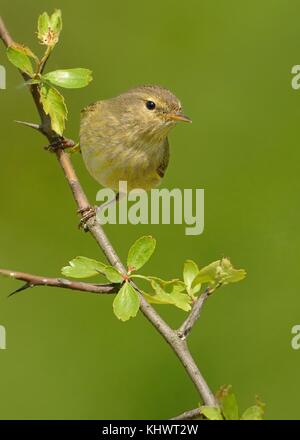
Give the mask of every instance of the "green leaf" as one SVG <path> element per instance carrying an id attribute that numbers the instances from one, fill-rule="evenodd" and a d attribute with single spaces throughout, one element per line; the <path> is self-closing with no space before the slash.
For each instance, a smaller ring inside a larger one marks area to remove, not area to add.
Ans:
<path id="1" fill-rule="evenodd" d="M 264 411 L 261 407 L 257 405 L 254 405 L 245 410 L 241 418 L 241 420 L 263 420 L 264 412 Z"/>
<path id="2" fill-rule="evenodd" d="M 59 35 L 62 29 L 62 15 L 61 10 L 57 9 L 56 9 L 50 18 L 50 27 L 54 33 L 58 34 Z"/>
<path id="3" fill-rule="evenodd" d="M 145 292 L 143 292 L 143 295 L 148 302 L 154 304 L 171 304 L 168 297 L 164 297 L 164 295 L 157 295 L 149 294 Z"/>
<path id="4" fill-rule="evenodd" d="M 42 44 L 49 46 L 54 46 L 58 42 L 60 33 L 62 29 L 62 18 L 60 10 L 55 10 L 51 17 L 45 12 L 39 16 L 38 21 L 38 38 Z"/>
<path id="5" fill-rule="evenodd" d="M 188 294 L 192 296 L 198 292 L 199 292 L 201 288 L 201 284 L 198 283 L 194 288 L 192 288 L 192 284 L 199 272 L 199 269 L 197 265 L 194 261 L 190 260 L 186 260 L 185 264 L 184 262 L 183 277 L 184 281 Z"/>
<path id="6" fill-rule="evenodd" d="M 47 44 L 45 42 L 46 37 L 47 37 L 50 26 L 50 20 L 49 15 L 45 12 L 39 16 L 38 21 L 38 38 L 43 44 Z"/>
<path id="7" fill-rule="evenodd" d="M 149 236 L 143 236 L 136 241 L 131 247 L 128 254 L 127 263 L 128 269 L 130 272 L 135 271 L 139 269 L 149 260 L 155 249 L 156 245 L 156 241 L 153 237 Z"/>
<path id="8" fill-rule="evenodd" d="M 160 285 L 160 287 L 168 293 L 179 292 L 183 292 L 186 288 L 184 282 L 178 279 L 174 279 L 170 280 L 167 281 L 154 276 L 149 276 L 147 277 L 143 277 L 146 278 L 150 283 L 154 281 Z"/>
<path id="9" fill-rule="evenodd" d="M 194 280 L 192 284 L 192 288 L 194 288 L 200 284 L 208 283 L 210 285 L 225 284 L 237 282 L 245 278 L 246 274 L 245 269 L 235 269 L 228 258 L 223 258 L 222 260 L 218 260 L 201 269 L 198 274 Z"/>
<path id="10" fill-rule="evenodd" d="M 187 312 L 191 310 L 191 304 L 190 306 L 191 301 L 190 296 L 184 293 L 176 292 L 175 292 L 168 295 L 172 297 L 172 299 L 174 306 Z"/>
<path id="11" fill-rule="evenodd" d="M 190 304 L 191 300 L 190 296 L 185 293 L 183 293 L 179 290 L 177 285 L 173 286 L 172 292 L 168 293 L 161 286 L 161 285 L 152 279 L 151 284 L 155 292 L 155 295 L 144 294 L 145 298 L 151 303 L 160 304 L 170 304 L 175 306 L 185 311 L 189 311 L 191 308 Z"/>
<path id="12" fill-rule="evenodd" d="M 105 276 L 111 283 L 119 283 L 123 282 L 123 278 L 115 268 L 98 261 L 83 256 L 79 256 L 69 262 L 69 266 L 62 268 L 62 274 L 65 276 L 75 278 L 86 278 L 98 275 L 100 274 Z"/>
<path id="13" fill-rule="evenodd" d="M 51 122 L 51 127 L 57 134 L 62 135 L 65 128 L 65 121 L 67 117 L 67 108 L 63 97 L 56 89 L 45 84 L 40 87 L 40 94 L 41 102 L 43 106 L 45 113 L 50 116 Z"/>
<path id="14" fill-rule="evenodd" d="M 190 296 L 183 292 L 185 291 L 185 284 L 181 280 L 177 279 L 166 281 L 154 276 L 133 275 L 132 278 L 138 278 L 147 280 L 151 285 L 156 293 L 150 294 L 143 292 L 144 297 L 149 303 L 158 304 L 169 304 L 174 305 L 181 309 L 188 312 L 191 308 L 190 304 L 192 301 Z"/>
<path id="15" fill-rule="evenodd" d="M 202 284 L 208 283 L 212 284 L 215 282 L 217 270 L 220 264 L 220 260 L 218 260 L 201 269 L 196 277 L 192 283 L 192 288 L 196 288 L 198 286 Z"/>
<path id="16" fill-rule="evenodd" d="M 129 282 L 125 282 L 124 284 L 116 296 L 113 303 L 113 308 L 114 312 L 118 319 L 125 321 L 129 320 L 131 317 L 135 317 L 139 309 L 140 301 L 137 293 L 134 289 Z"/>
<path id="17" fill-rule="evenodd" d="M 230 385 L 226 385 L 228 386 L 222 386 L 218 392 L 217 397 L 220 403 L 224 417 L 227 420 L 238 420 L 239 418 L 239 411 L 237 401 L 235 396 L 232 390 L 232 386 Z"/>
<path id="18" fill-rule="evenodd" d="M 220 264 L 221 268 L 219 277 L 220 276 L 222 284 L 234 283 L 239 281 L 245 278 L 246 274 L 246 272 L 243 268 L 238 270 L 233 267 L 229 259 L 227 258 L 223 258 Z"/>
<path id="19" fill-rule="evenodd" d="M 201 414 L 205 416 L 207 419 L 212 420 L 223 420 L 223 418 L 220 409 L 216 407 L 208 406 L 201 406 L 200 409 Z"/>
<path id="20" fill-rule="evenodd" d="M 37 56 L 34 54 L 30 48 L 22 44 L 19 44 L 14 42 L 10 47 L 12 47 L 23 53 L 29 57 L 30 58 L 36 61 L 39 61 Z"/>
<path id="21" fill-rule="evenodd" d="M 80 68 L 70 69 L 58 70 L 50 72 L 42 76 L 42 79 L 48 81 L 54 85 L 60 87 L 73 89 L 85 87 L 92 81 L 92 71 L 88 69 Z"/>
<path id="22" fill-rule="evenodd" d="M 105 264 L 89 258 L 81 256 L 78 256 L 69 262 L 69 266 L 63 267 L 61 271 L 64 276 L 75 278 L 86 278 L 94 276 L 100 273 L 105 270 L 106 266 Z"/>
<path id="23" fill-rule="evenodd" d="M 12 64 L 23 72 L 24 72 L 31 76 L 34 74 L 33 67 L 31 61 L 31 59 L 33 55 L 31 51 L 27 48 L 23 46 L 17 44 L 13 44 L 7 48 L 7 56 L 9 60 Z M 32 56 L 30 55 L 28 54 L 32 54 Z"/>
<path id="24" fill-rule="evenodd" d="M 120 274 L 113 266 L 105 265 L 105 268 L 100 271 L 99 272 L 106 276 L 107 279 L 112 283 L 119 283 L 123 282 L 123 278 Z"/>
<path id="25" fill-rule="evenodd" d="M 256 405 L 254 405 L 245 410 L 241 418 L 241 420 L 263 420 L 266 406 L 264 402 L 261 401 L 259 397 L 256 397 Z"/>

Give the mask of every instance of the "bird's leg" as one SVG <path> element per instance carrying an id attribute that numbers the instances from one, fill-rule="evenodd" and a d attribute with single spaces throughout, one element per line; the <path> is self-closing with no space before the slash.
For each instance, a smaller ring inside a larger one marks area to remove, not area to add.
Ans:
<path id="1" fill-rule="evenodd" d="M 101 211 L 109 206 L 115 204 L 113 203 L 117 203 L 120 200 L 121 196 L 122 195 L 118 192 L 117 192 L 114 199 L 111 200 L 105 203 L 104 203 L 98 207 L 97 212 Z"/>
<path id="2" fill-rule="evenodd" d="M 79 228 L 83 228 L 84 231 L 87 231 L 87 221 L 92 218 L 97 216 L 98 213 L 109 206 L 119 201 L 121 196 L 120 193 L 116 193 L 116 194 L 115 198 L 99 206 L 89 206 L 85 208 L 81 209 L 78 210 L 77 213 L 82 214 L 82 217 L 79 224 Z"/>
<path id="3" fill-rule="evenodd" d="M 111 200 L 105 203 L 104 203 L 98 207 L 97 206 L 96 212 L 97 210 L 97 215 L 99 213 L 110 206 L 115 204 L 119 202 L 123 196 L 127 195 L 126 194 L 117 192 L 114 199 Z"/>

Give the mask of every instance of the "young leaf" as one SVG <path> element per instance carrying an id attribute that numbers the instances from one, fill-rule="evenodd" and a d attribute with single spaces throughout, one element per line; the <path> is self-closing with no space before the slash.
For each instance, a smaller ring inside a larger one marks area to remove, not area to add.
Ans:
<path id="1" fill-rule="evenodd" d="M 161 285 L 152 279 L 151 284 L 155 292 L 155 295 L 144 294 L 145 298 L 147 299 L 149 303 L 164 304 L 170 304 L 175 306 L 185 311 L 189 311 L 191 308 L 190 304 L 191 300 L 190 296 L 185 293 L 181 293 L 175 285 L 171 293 L 166 292 L 161 286 Z"/>
<path id="2" fill-rule="evenodd" d="M 34 54 L 30 48 L 22 44 L 19 44 L 14 42 L 10 47 L 12 47 L 28 56 L 30 58 L 36 61 L 39 61 L 37 56 Z"/>
<path id="3" fill-rule="evenodd" d="M 232 390 L 232 385 L 227 385 L 229 386 L 225 386 L 221 387 L 217 394 L 218 399 L 221 405 L 222 411 L 223 414 L 226 420 L 238 420 L 239 418 L 239 411 L 237 401 L 235 396 Z"/>
<path id="4" fill-rule="evenodd" d="M 105 265 L 105 267 L 100 271 L 99 272 L 106 276 L 107 279 L 112 283 L 119 283 L 123 282 L 123 278 L 120 274 L 113 266 Z"/>
<path id="5" fill-rule="evenodd" d="M 38 21 L 38 39 L 44 44 L 46 44 L 45 40 L 46 40 L 50 26 L 50 20 L 49 15 L 45 12 L 39 16 Z"/>
<path id="6" fill-rule="evenodd" d="M 257 405 L 254 405 L 245 410 L 241 417 L 241 420 L 263 420 L 264 412 L 263 408 Z"/>
<path id="7" fill-rule="evenodd" d="M 168 294 L 162 295 L 153 294 L 149 294 L 145 292 L 143 292 L 143 295 L 147 301 L 151 304 L 162 304 L 160 305 L 167 304 L 172 304 L 174 303 L 170 302 Z"/>
<path id="8" fill-rule="evenodd" d="M 190 260 L 186 260 L 184 264 L 183 274 L 183 278 L 187 289 L 190 289 L 193 281 L 198 273 L 199 271 L 199 269 L 197 265 L 194 261 Z"/>
<path id="9" fill-rule="evenodd" d="M 192 289 L 192 284 L 199 272 L 199 268 L 195 262 L 191 260 L 187 260 L 184 264 L 183 274 L 183 278 L 185 283 L 186 289 L 189 295 L 193 296 L 200 291 L 201 287 L 201 283 L 199 283 L 193 288 Z"/>
<path id="10" fill-rule="evenodd" d="M 186 294 L 178 292 L 175 292 L 168 295 L 172 297 L 172 299 L 174 306 L 187 312 L 191 310 L 191 305 L 190 307 L 191 300 L 190 296 Z"/>
<path id="11" fill-rule="evenodd" d="M 106 269 L 106 265 L 102 263 L 92 259 L 82 256 L 78 256 L 69 262 L 69 266 L 63 267 L 61 271 L 64 276 L 75 278 L 86 278 L 98 275 Z"/>
<path id="12" fill-rule="evenodd" d="M 241 418 L 241 420 L 263 420 L 266 406 L 264 402 L 261 401 L 259 397 L 256 397 L 256 405 L 254 405 L 245 410 Z"/>
<path id="13" fill-rule="evenodd" d="M 136 241 L 131 247 L 128 254 L 127 263 L 128 268 L 131 271 L 135 271 L 141 268 L 149 259 L 153 253 L 156 245 L 156 241 L 153 237 L 149 236 L 143 236 Z"/>
<path id="14" fill-rule="evenodd" d="M 59 35 L 62 29 L 62 17 L 61 10 L 57 9 L 56 9 L 50 18 L 50 26 L 53 32 Z"/>
<path id="15" fill-rule="evenodd" d="M 220 263 L 221 268 L 219 277 L 220 275 L 221 282 L 225 284 L 237 282 L 245 278 L 246 274 L 246 272 L 243 268 L 238 270 L 233 267 L 229 259 L 227 258 L 223 258 Z"/>
<path id="16" fill-rule="evenodd" d="M 45 113 L 50 115 L 51 123 L 51 127 L 57 134 L 62 135 L 65 128 L 65 121 L 67 117 L 67 108 L 63 97 L 56 89 L 45 84 L 40 87 L 40 92 L 41 102 L 43 106 Z"/>
<path id="17" fill-rule="evenodd" d="M 139 278 L 144 279 L 150 283 L 154 290 L 156 294 L 148 294 L 143 292 L 144 297 L 149 303 L 160 304 L 172 304 L 185 311 L 189 311 L 191 308 L 190 304 L 192 300 L 190 296 L 183 292 L 185 291 L 185 284 L 181 280 L 177 279 L 172 280 L 168 281 L 163 280 L 157 277 L 151 276 L 133 275 L 132 278 Z"/>
<path id="18" fill-rule="evenodd" d="M 123 278 L 115 268 L 98 261 L 85 257 L 79 256 L 69 262 L 69 266 L 62 268 L 62 273 L 64 276 L 76 278 L 86 278 L 98 275 L 100 274 L 105 276 L 110 282 L 115 283 L 121 283 L 123 280 Z"/>
<path id="19" fill-rule="evenodd" d="M 223 420 L 223 418 L 220 409 L 215 407 L 209 406 L 201 406 L 200 409 L 200 413 L 210 420 Z"/>
<path id="20" fill-rule="evenodd" d="M 198 284 L 208 283 L 212 285 L 221 284 L 226 284 L 230 283 L 237 282 L 245 278 L 246 274 L 245 270 L 241 269 L 238 270 L 234 268 L 228 258 L 223 258 L 222 260 L 218 260 L 201 269 L 192 284 L 192 288 L 195 288 Z"/>
<path id="21" fill-rule="evenodd" d="M 7 48 L 7 56 L 9 60 L 12 64 L 23 72 L 27 73 L 30 77 L 34 74 L 33 67 L 31 61 L 32 56 L 28 54 L 34 54 L 27 48 L 23 46 L 15 44 L 13 44 Z"/>
<path id="22" fill-rule="evenodd" d="M 60 10 L 55 10 L 51 17 L 45 12 L 39 16 L 38 23 L 38 38 L 42 44 L 49 46 L 54 46 L 58 42 L 60 33 L 62 29 L 62 19 Z"/>
<path id="23" fill-rule="evenodd" d="M 146 279 L 150 282 L 154 281 L 159 284 L 160 287 L 168 293 L 172 293 L 176 291 L 179 292 L 183 292 L 186 288 L 184 282 L 178 279 L 174 279 L 170 280 L 167 281 L 154 276 L 143 277 Z"/>
<path id="24" fill-rule="evenodd" d="M 196 288 L 200 285 L 206 283 L 212 284 L 215 282 L 217 270 L 220 264 L 220 260 L 217 261 L 212 263 L 207 266 L 206 266 L 199 271 L 198 275 L 197 275 L 192 283 L 192 289 Z"/>
<path id="25" fill-rule="evenodd" d="M 68 69 L 60 70 L 53 71 L 43 75 L 42 79 L 48 81 L 54 85 L 60 87 L 73 89 L 80 88 L 87 86 L 92 80 L 92 71 L 88 69 L 80 68 L 76 68 L 72 69 Z"/>
<path id="26" fill-rule="evenodd" d="M 116 296 L 113 303 L 113 308 L 114 312 L 118 319 L 125 321 L 129 320 L 131 317 L 135 317 L 139 309 L 140 301 L 137 293 L 134 289 L 129 282 L 125 282 L 124 284 Z"/>

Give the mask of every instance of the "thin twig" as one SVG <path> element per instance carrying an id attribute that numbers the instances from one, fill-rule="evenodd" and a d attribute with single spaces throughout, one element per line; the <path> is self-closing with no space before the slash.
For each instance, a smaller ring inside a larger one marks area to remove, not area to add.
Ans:
<path id="1" fill-rule="evenodd" d="M 142 295 L 138 292 L 140 300 L 140 309 L 145 316 L 170 345 L 186 370 L 206 405 L 216 405 L 216 401 L 214 396 L 200 372 L 185 343 L 174 330 L 170 328 L 167 324 L 158 314 L 152 306 L 146 301 Z M 68 154 L 61 148 L 56 148 L 55 153 L 58 161 L 62 169 L 70 187 L 78 209 L 81 213 L 90 208 L 89 202 L 78 179 Z M 86 226 L 102 250 L 110 264 L 114 266 L 120 273 L 126 274 L 126 271 L 119 257 L 112 246 L 100 224 L 96 222 L 95 216 L 86 221 Z M 40 99 L 39 88 L 37 84 L 31 84 L 30 90 L 41 119 L 41 130 L 51 144 L 55 144 L 61 138 L 51 129 L 51 120 L 45 113 L 41 104 Z M 0 18 L 0 36 L 7 47 L 13 42 L 2 20 Z M 22 74 L 25 80 L 27 80 L 26 75 Z"/>
<path id="2" fill-rule="evenodd" d="M 211 287 L 207 287 L 203 293 L 199 296 L 194 305 L 190 313 L 186 319 L 177 331 L 178 336 L 184 341 L 188 336 L 199 318 L 201 314 L 204 304 L 210 295 L 211 296 L 219 287 L 221 287 L 222 283 L 219 283 Z"/>
<path id="3" fill-rule="evenodd" d="M 192 310 L 186 319 L 178 330 L 177 333 L 182 340 L 185 340 L 191 331 L 196 322 L 199 318 L 204 304 L 210 294 L 210 290 L 206 289 L 199 297 L 194 304 Z"/>
<path id="4" fill-rule="evenodd" d="M 21 288 L 14 292 L 21 291 L 20 289 L 24 290 L 26 288 L 37 286 L 44 286 L 61 288 L 93 293 L 102 294 L 107 294 L 116 293 L 118 290 L 118 285 L 110 284 L 104 284 L 104 285 L 81 282 L 73 281 L 61 278 L 55 278 L 43 277 L 27 273 L 8 270 L 0 269 L 0 275 L 6 276 L 17 280 L 24 281 L 26 284 Z"/>
<path id="5" fill-rule="evenodd" d="M 181 414 L 170 419 L 171 420 L 191 420 L 200 419 L 201 417 L 200 408 L 201 407 L 186 411 Z"/>
<path id="6" fill-rule="evenodd" d="M 1 39 L 2 39 L 4 43 L 7 47 L 12 45 L 13 41 L 13 40 L 10 35 L 5 25 L 1 16 L 0 17 L 0 31 Z"/>
<path id="7" fill-rule="evenodd" d="M 46 64 L 50 56 L 53 49 L 53 47 L 48 45 L 46 51 L 44 55 L 38 64 L 37 68 L 36 73 L 41 74 L 42 74 L 46 66 Z"/>

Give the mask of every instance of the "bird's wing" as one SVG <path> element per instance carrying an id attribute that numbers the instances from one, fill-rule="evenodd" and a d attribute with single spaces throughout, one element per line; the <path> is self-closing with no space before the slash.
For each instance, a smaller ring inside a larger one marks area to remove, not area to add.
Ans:
<path id="1" fill-rule="evenodd" d="M 164 144 L 164 149 L 162 158 L 161 162 L 158 167 L 157 170 L 158 175 L 162 178 L 164 177 L 166 169 L 167 169 L 169 162 L 170 155 L 169 148 L 169 143 L 167 137 Z"/>

